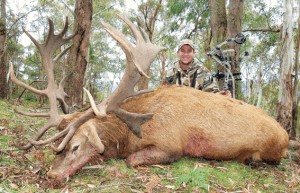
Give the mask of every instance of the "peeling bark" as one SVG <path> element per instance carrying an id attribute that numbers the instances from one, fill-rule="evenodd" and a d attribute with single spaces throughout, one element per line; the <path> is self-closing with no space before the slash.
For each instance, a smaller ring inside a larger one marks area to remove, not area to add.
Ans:
<path id="1" fill-rule="evenodd" d="M 82 105 L 82 95 L 84 82 L 84 78 L 86 70 L 88 58 L 89 39 L 90 35 L 92 20 L 92 0 L 76 0 L 75 13 L 75 21 L 74 30 L 78 29 L 77 30 L 77 34 L 73 40 L 73 45 L 71 49 L 70 48 L 70 53 L 67 59 L 67 64 L 69 68 L 67 74 L 72 71 L 74 72 L 71 78 L 67 82 L 67 86 L 66 90 L 71 99 L 72 105 L 76 104 L 78 105 Z"/>
<path id="2" fill-rule="evenodd" d="M 5 99 L 6 99 L 8 93 L 8 89 L 6 81 L 6 73 L 7 75 L 6 67 L 7 63 L 6 44 L 6 23 L 5 18 L 6 14 L 5 9 L 6 4 L 6 0 L 2 0 L 1 7 L 1 11 L 0 30 L 0 53 L 0 98 Z"/>
<path id="3" fill-rule="evenodd" d="M 284 12 L 282 32 L 282 39 L 283 45 L 281 53 L 282 53 L 281 68 L 279 87 L 279 95 L 277 103 L 276 114 L 276 119 L 288 132 L 290 135 L 291 120 L 292 114 L 292 77 L 291 75 L 293 59 L 293 33 L 292 10 L 292 0 L 284 0 Z"/>

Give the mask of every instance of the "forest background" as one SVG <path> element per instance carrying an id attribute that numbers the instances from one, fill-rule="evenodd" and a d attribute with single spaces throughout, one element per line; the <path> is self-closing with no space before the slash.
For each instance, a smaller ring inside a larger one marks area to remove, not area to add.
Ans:
<path id="1" fill-rule="evenodd" d="M 136 89 L 158 88 L 166 70 L 170 69 L 177 58 L 176 54 L 178 42 L 185 38 L 192 39 L 197 46 L 197 57 L 210 71 L 215 72 L 224 70 L 206 55 L 214 46 L 242 32 L 248 38 L 244 45 L 229 45 L 225 48 L 236 48 L 237 52 L 236 60 L 237 64 L 233 69 L 233 73 L 241 72 L 242 81 L 237 82 L 236 89 L 236 98 L 266 110 L 269 115 L 275 118 L 289 133 L 292 139 L 296 137 L 297 127 L 298 87 L 298 53 L 299 47 L 298 22 L 298 1 L 279 1 L 247 0 L 243 1 L 239 0 L 200 0 L 194 1 L 176 0 L 166 1 L 160 0 L 138 1 L 104 1 L 98 0 L 90 1 L 76 0 L 37 1 L 25 2 L 19 5 L 16 1 L 1 0 L 1 51 L 0 98 L 7 100 L 21 100 L 38 101 L 40 105 L 47 104 L 47 99 L 27 91 L 13 84 L 8 77 L 9 62 L 13 64 L 15 74 L 20 80 L 41 90 L 47 87 L 47 77 L 38 51 L 33 43 L 24 45 L 24 41 L 29 40 L 23 32 L 22 26 L 36 39 L 40 42 L 45 41 L 49 30 L 48 17 L 53 20 L 56 32 L 61 31 L 68 15 L 69 21 L 69 28 L 68 35 L 73 33 L 74 29 L 79 29 L 76 37 L 60 50 L 63 50 L 71 43 L 75 44 L 64 57 L 57 62 L 54 70 L 57 83 L 70 72 L 74 73 L 66 80 L 65 89 L 70 98 L 66 100 L 68 105 L 74 109 L 84 107 L 87 100 L 81 87 L 87 88 L 98 102 L 105 99 L 114 89 L 118 84 L 125 69 L 125 55 L 100 24 L 104 20 L 130 37 L 130 41 L 135 44 L 134 39 L 129 29 L 116 17 L 117 12 L 125 16 L 137 25 L 143 28 L 149 36 L 150 41 L 157 45 L 164 46 L 168 49 L 161 52 L 148 71 L 151 79 L 142 79 Z M 219 81 L 220 89 L 223 81 Z"/>

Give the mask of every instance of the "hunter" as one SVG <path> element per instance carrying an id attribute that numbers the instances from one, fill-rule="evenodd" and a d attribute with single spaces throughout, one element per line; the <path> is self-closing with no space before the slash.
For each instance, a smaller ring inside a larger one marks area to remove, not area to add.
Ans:
<path id="1" fill-rule="evenodd" d="M 173 68 L 167 71 L 164 81 L 167 84 L 174 84 L 183 85 L 196 88 L 205 92 L 209 92 L 216 93 L 232 97 L 229 90 L 225 91 L 220 91 L 217 83 L 213 79 L 211 72 L 205 67 L 201 65 L 199 60 L 195 57 L 196 51 L 195 46 L 192 41 L 188 39 L 185 39 L 180 42 L 177 53 L 179 60 L 175 62 Z"/>

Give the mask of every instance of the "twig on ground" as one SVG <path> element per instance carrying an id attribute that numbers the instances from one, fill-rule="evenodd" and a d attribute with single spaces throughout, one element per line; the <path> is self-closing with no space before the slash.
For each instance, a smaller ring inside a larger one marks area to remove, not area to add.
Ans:
<path id="1" fill-rule="evenodd" d="M 212 186 L 208 186 L 211 188 L 219 192 L 226 193 L 226 191 L 221 190 Z"/>
<path id="2" fill-rule="evenodd" d="M 132 186 L 134 185 L 131 183 L 117 183 L 119 184 L 114 184 L 104 185 L 100 186 L 102 185 L 99 186 L 100 189 L 108 187 L 112 187 L 117 186 L 117 187 L 121 185 Z"/>
<path id="3" fill-rule="evenodd" d="M 3 151 L 18 151 L 21 149 L 0 149 L 0 151 L 4 153 Z M 8 152 L 6 152 L 6 153 L 7 153 Z"/>
<path id="4" fill-rule="evenodd" d="M 69 192 L 64 190 L 68 190 L 68 185 L 59 193 L 67 192 Z"/>

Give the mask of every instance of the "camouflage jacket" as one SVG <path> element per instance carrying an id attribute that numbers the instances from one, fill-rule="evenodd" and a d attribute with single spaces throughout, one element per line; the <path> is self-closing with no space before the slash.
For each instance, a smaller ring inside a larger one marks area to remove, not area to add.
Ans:
<path id="1" fill-rule="evenodd" d="M 167 72 L 164 81 L 168 84 L 173 84 L 189 86 L 207 92 L 218 92 L 219 90 L 218 84 L 214 81 L 212 76 L 208 69 L 202 66 L 199 61 L 198 59 L 194 58 L 193 60 L 193 64 L 187 69 L 189 70 L 182 70 L 178 61 L 174 63 L 174 67 L 168 71 Z"/>

